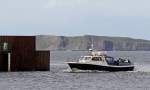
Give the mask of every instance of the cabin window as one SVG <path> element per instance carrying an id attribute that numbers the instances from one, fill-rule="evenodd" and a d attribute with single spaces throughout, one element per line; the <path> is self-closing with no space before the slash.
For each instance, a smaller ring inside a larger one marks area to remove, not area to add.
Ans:
<path id="1" fill-rule="evenodd" d="M 102 59 L 103 58 L 99 57 L 99 60 L 102 61 Z"/>
<path id="2" fill-rule="evenodd" d="M 103 60 L 99 57 L 93 57 L 92 60 L 95 61 L 100 61 Z"/>
<path id="3" fill-rule="evenodd" d="M 85 60 L 90 60 L 90 57 L 85 57 Z"/>

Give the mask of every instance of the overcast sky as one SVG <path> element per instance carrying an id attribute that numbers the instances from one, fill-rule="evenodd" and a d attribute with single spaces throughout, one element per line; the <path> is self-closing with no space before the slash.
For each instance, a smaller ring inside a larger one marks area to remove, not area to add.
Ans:
<path id="1" fill-rule="evenodd" d="M 131 37 L 136 38 L 149 39 L 150 41 L 150 7 L 150 1 L 148 0 L 0 0 L 0 34 L 3 35 L 35 35 L 39 34 L 54 35 L 65 35 L 69 36 L 76 35 L 83 35 L 88 34 L 104 36 L 116 36 Z"/>

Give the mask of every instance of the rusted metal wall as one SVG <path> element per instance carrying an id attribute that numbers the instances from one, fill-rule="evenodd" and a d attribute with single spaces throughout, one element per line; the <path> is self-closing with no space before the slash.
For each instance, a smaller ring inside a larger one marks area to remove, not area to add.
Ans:
<path id="1" fill-rule="evenodd" d="M 37 51 L 36 54 L 36 70 L 49 70 L 50 68 L 50 51 Z"/>
<path id="2" fill-rule="evenodd" d="M 48 69 L 49 67 L 49 65 L 47 65 L 47 62 L 49 62 L 50 55 L 49 57 L 48 54 L 49 56 L 48 52 L 43 51 L 41 52 L 36 52 L 35 47 L 36 47 L 35 42 L 36 40 L 35 36 L 0 36 L 0 42 L 7 42 L 9 43 L 11 48 L 10 47 L 11 57 L 11 71 L 15 71 L 30 70 L 36 70 L 38 66 L 38 69 L 42 68 L 43 69 L 44 67 Z M 43 60 L 43 62 L 41 61 L 39 60 Z M 0 57 L 1 59 L 2 57 L 2 56 Z M 37 58 L 39 57 L 40 59 Z M 1 64 L 1 60 L 0 62 Z M 41 65 L 38 65 L 39 64 Z M 45 65 L 42 65 L 43 64 Z"/>

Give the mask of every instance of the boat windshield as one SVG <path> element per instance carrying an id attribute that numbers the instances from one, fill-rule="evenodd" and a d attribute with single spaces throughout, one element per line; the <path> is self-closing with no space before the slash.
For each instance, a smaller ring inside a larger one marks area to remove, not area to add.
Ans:
<path id="1" fill-rule="evenodd" d="M 109 65 L 113 65 L 114 63 L 114 58 L 112 57 L 106 57 L 106 60 Z"/>

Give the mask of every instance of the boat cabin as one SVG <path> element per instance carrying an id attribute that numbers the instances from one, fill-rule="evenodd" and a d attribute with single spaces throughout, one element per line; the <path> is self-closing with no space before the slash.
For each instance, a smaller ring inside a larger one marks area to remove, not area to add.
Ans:
<path id="1" fill-rule="evenodd" d="M 79 62 L 83 62 L 94 61 L 106 62 L 111 65 L 114 63 L 114 58 L 109 56 L 104 55 L 106 56 L 100 55 L 102 56 L 82 56 L 79 60 Z"/>
<path id="2" fill-rule="evenodd" d="M 99 61 L 97 62 L 104 63 L 110 65 L 127 65 L 131 64 L 130 60 L 123 59 L 119 58 L 120 59 L 116 60 L 112 57 L 111 56 L 107 56 L 106 53 L 98 52 L 93 52 L 88 56 L 82 56 L 79 60 L 79 62 L 85 63 L 83 62 L 89 62 L 93 61 L 94 62 Z"/>

